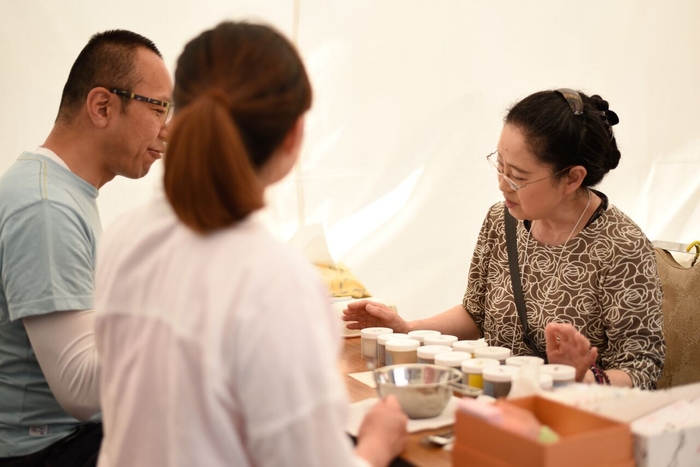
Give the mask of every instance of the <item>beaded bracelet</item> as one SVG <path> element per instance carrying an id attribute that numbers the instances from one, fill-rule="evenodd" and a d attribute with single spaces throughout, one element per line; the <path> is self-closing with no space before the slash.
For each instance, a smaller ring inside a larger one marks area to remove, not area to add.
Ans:
<path id="1" fill-rule="evenodd" d="M 600 368 L 594 364 L 590 368 L 594 376 L 595 380 L 597 384 L 606 385 L 611 385 L 610 381 L 605 371 Z"/>

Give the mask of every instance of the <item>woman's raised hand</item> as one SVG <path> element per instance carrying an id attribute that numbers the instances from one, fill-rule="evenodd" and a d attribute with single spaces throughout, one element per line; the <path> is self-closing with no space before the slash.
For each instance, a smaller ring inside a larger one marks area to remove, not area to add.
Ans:
<path id="1" fill-rule="evenodd" d="M 576 381 L 582 381 L 588 370 L 596 361 L 598 354 L 597 348 L 591 347 L 590 341 L 570 324 L 566 323 L 549 323 L 545 329 L 547 358 L 549 363 L 570 365 L 576 368 Z"/>
<path id="2" fill-rule="evenodd" d="M 349 322 L 346 326 L 349 329 L 361 329 L 369 327 L 387 327 L 392 329 L 396 332 L 401 333 L 408 331 L 408 325 L 392 308 L 380 303 L 367 300 L 359 300 L 348 304 L 346 309 L 343 312 L 343 320 Z"/>

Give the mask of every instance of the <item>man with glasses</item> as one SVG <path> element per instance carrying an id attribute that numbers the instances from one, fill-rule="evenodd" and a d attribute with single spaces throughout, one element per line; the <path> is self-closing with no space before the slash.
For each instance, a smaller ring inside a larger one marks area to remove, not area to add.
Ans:
<path id="1" fill-rule="evenodd" d="M 172 81 L 159 51 L 149 39 L 129 31 L 113 30 L 94 35 L 74 62 L 64 88 L 56 121 L 46 141 L 33 151 L 24 152 L 0 179 L 0 466 L 95 466 L 102 435 L 99 411 L 99 365 L 93 339 L 93 275 L 97 243 L 102 229 L 96 202 L 99 189 L 117 175 L 133 178 L 143 177 L 164 152 L 166 135 L 173 108 L 171 103 Z"/>

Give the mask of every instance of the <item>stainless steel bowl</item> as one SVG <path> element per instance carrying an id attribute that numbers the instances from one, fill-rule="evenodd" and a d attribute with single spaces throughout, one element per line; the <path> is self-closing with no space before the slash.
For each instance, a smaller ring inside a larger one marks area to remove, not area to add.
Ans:
<path id="1" fill-rule="evenodd" d="M 453 368 L 427 364 L 398 364 L 384 367 L 374 370 L 374 376 L 377 386 L 378 393 L 380 397 L 392 394 L 397 398 L 404 412 L 412 419 L 420 419 L 438 416 L 448 403 L 453 392 L 453 385 L 457 384 L 462 376 L 461 372 Z"/>

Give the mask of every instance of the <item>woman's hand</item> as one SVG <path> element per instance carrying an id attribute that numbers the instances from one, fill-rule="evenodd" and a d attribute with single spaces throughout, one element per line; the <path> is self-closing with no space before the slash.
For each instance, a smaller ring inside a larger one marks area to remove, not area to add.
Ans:
<path id="1" fill-rule="evenodd" d="M 363 329 L 369 327 L 387 327 L 392 329 L 398 333 L 403 333 L 408 332 L 409 328 L 407 322 L 402 319 L 393 309 L 383 304 L 366 300 L 361 300 L 349 303 L 343 313 L 342 320 L 351 322 L 345 326 L 349 329 Z"/>
<path id="2" fill-rule="evenodd" d="M 576 381 L 582 381 L 590 367 L 595 363 L 598 356 L 597 348 L 591 347 L 588 339 L 584 336 L 570 324 L 566 323 L 549 323 L 545 329 L 547 358 L 549 363 L 558 364 L 565 364 L 576 368 Z"/>
<path id="3" fill-rule="evenodd" d="M 402 410 L 395 396 L 389 395 L 376 403 L 365 416 L 358 434 L 357 441 L 356 454 L 369 462 L 372 466 L 381 467 L 388 465 L 392 460 L 402 452 L 406 445 L 408 438 L 407 426 L 408 418 Z"/>

